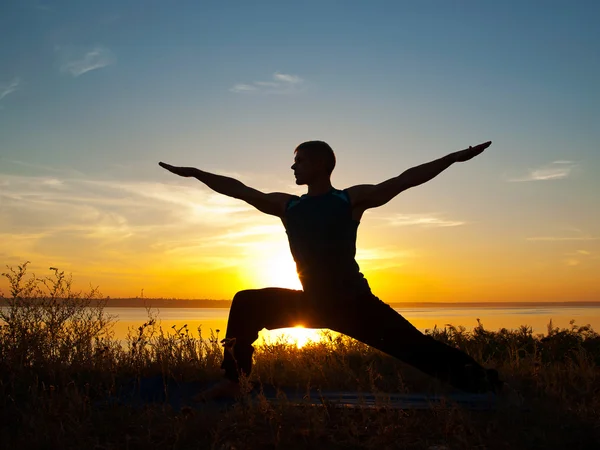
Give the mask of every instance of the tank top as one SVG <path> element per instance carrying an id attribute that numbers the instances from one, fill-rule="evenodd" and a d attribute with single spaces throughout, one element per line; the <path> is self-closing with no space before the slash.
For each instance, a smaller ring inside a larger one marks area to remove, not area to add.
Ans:
<path id="1" fill-rule="evenodd" d="M 284 223 L 291 252 L 295 261 L 299 278 L 305 292 L 317 295 L 355 297 L 370 292 L 370 288 L 355 259 L 357 231 L 360 222 L 352 218 L 352 209 L 349 197 L 345 190 L 332 189 L 328 193 L 316 196 L 303 195 L 293 197 L 286 206 Z"/>

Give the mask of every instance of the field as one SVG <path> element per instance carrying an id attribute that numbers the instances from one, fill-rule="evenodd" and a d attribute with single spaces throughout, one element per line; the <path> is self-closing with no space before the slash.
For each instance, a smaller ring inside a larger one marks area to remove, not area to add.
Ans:
<path id="1" fill-rule="evenodd" d="M 524 397 L 527 409 L 506 407 L 484 412 L 434 407 L 429 410 L 353 409 L 322 407 L 297 407 L 281 402 L 241 402 L 224 411 L 213 414 L 193 409 L 174 411 L 162 404 L 139 409 L 126 406 L 94 407 L 97 401 L 116 391 L 124 381 L 159 374 L 179 380 L 217 381 L 222 351 L 217 331 L 173 329 L 149 309 L 147 321 L 131 331 L 125 342 L 114 340 L 111 330 L 114 319 L 106 315 L 99 291 L 73 292 L 70 278 L 56 268 L 51 276 L 40 279 L 27 273 L 26 263 L 3 274 L 9 281 L 8 307 L 0 312 L 0 448 L 172 449 L 323 448 L 505 449 L 594 448 L 600 443 L 600 336 L 589 327 L 574 324 L 568 329 L 557 329 L 550 324 L 545 335 L 534 335 L 530 329 L 489 331 L 481 324 L 470 333 L 458 327 L 428 330 L 434 337 L 466 351 L 487 367 L 495 367 Z M 396 393 L 450 390 L 398 361 L 351 339 L 324 334 L 322 341 L 300 348 L 281 342 L 259 347 L 255 355 L 255 369 L 247 383 L 266 383 L 279 386 Z"/>

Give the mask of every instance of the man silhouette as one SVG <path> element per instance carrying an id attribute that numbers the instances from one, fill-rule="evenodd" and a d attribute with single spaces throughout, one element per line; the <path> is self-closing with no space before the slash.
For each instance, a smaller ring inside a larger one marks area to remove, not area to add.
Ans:
<path id="1" fill-rule="evenodd" d="M 242 373 L 248 376 L 252 366 L 253 344 L 260 330 L 290 327 L 300 323 L 309 328 L 328 328 L 352 337 L 401 360 L 464 391 L 473 392 L 499 391 L 502 385 L 495 370 L 486 370 L 468 355 L 421 333 L 397 312 L 373 294 L 355 259 L 357 229 L 364 211 L 382 206 L 407 189 L 427 182 L 455 163 L 470 160 L 491 145 L 490 141 L 449 154 L 441 158 L 409 169 L 398 176 L 376 185 L 358 185 L 342 190 L 333 188 L 330 178 L 336 162 L 334 153 L 329 145 L 320 140 L 301 143 L 295 150 L 293 169 L 297 185 L 307 185 L 309 191 L 301 197 L 283 193 L 263 193 L 231 178 L 213 174 L 192 167 L 177 167 L 160 162 L 160 166 L 177 175 L 196 178 L 216 192 L 245 201 L 263 213 L 279 217 L 285 228 L 303 290 L 272 288 L 240 291 L 233 297 L 224 344 L 223 366 L 225 379 L 200 397 L 202 398 L 233 397 L 240 394 L 239 378 Z"/>

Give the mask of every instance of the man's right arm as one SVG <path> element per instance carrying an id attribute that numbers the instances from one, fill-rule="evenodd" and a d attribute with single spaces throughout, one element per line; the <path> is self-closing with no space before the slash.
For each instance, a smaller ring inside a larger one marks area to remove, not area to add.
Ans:
<path id="1" fill-rule="evenodd" d="M 160 162 L 159 165 L 169 171 L 180 176 L 187 177 L 194 177 L 216 192 L 227 196 L 245 201 L 263 213 L 280 217 L 284 216 L 286 203 L 292 198 L 292 195 L 283 193 L 264 193 L 248 186 L 236 179 L 207 172 L 191 167 L 179 167 Z"/>

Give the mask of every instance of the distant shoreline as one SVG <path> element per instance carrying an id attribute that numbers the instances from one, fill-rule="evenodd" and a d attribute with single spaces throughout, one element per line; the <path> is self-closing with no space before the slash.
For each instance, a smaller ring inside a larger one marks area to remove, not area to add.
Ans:
<path id="1" fill-rule="evenodd" d="M 528 308 L 551 307 L 600 307 L 600 301 L 540 302 L 529 301 L 527 302 L 391 302 L 388 304 L 394 308 L 402 309 L 417 308 L 433 308 L 437 309 L 448 308 Z M 230 308 L 232 300 L 184 299 L 122 298 L 109 298 L 104 300 L 106 307 L 115 308 L 131 308 L 133 307 L 144 308 Z M 0 306 L 7 306 L 6 300 L 0 300 Z"/>

